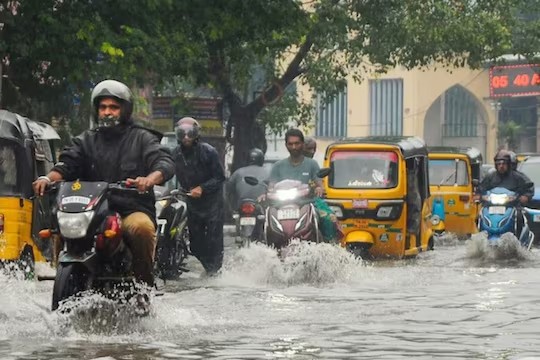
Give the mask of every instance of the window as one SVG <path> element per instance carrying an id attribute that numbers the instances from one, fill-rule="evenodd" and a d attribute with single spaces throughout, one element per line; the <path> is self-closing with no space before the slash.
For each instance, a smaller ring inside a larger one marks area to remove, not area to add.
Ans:
<path id="1" fill-rule="evenodd" d="M 478 113 L 477 105 L 471 94 L 465 89 L 460 86 L 454 86 L 446 91 L 444 94 L 444 117 L 443 136 L 448 137 L 477 137 Z"/>
<path id="2" fill-rule="evenodd" d="M 384 79 L 382 80 L 369 80 L 369 86 L 370 108 L 370 134 L 380 136 L 401 136 L 403 129 L 403 79 Z"/>
<path id="3" fill-rule="evenodd" d="M 323 96 L 319 95 L 317 96 L 316 105 L 316 136 L 321 137 L 332 137 L 336 138 L 345 137 L 347 134 L 347 90 L 346 88 L 341 92 L 339 93 L 326 104 L 323 100 Z"/>
<path id="4" fill-rule="evenodd" d="M 451 159 L 445 160 L 433 160 L 429 159 L 429 173 L 430 185 L 437 185 L 450 186 L 457 185 L 461 186 L 469 184 L 469 176 L 466 162 L 462 160 L 455 160 Z"/>
<path id="5" fill-rule="evenodd" d="M 14 147 L 4 144 L 0 146 L 0 194 L 5 195 L 12 195 L 18 193 L 18 176 L 16 162 L 16 155 Z"/>
<path id="6" fill-rule="evenodd" d="M 397 185 L 398 167 L 398 157 L 396 153 L 387 151 L 334 151 L 330 157 L 331 166 L 333 170 L 329 178 L 329 186 L 335 188 L 356 188 L 373 189 L 392 188 Z"/>

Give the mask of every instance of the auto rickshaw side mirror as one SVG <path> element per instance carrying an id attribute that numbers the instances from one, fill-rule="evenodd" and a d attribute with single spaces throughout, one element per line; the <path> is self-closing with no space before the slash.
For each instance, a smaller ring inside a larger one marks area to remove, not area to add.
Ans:
<path id="1" fill-rule="evenodd" d="M 322 178 L 323 178 L 329 175 L 331 171 L 331 168 L 327 167 L 328 168 L 323 168 L 318 171 L 317 176 L 317 177 Z"/>

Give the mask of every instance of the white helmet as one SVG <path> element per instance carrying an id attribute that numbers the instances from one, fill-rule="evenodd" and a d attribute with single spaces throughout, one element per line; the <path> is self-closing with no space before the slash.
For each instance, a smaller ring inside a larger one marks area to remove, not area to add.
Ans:
<path id="1" fill-rule="evenodd" d="M 103 97 L 112 97 L 121 103 L 121 110 L 120 121 L 125 122 L 130 119 L 133 111 L 133 95 L 130 89 L 124 84 L 115 80 L 104 80 L 96 85 L 93 90 L 91 96 L 91 103 L 94 108 L 94 119 L 97 123 L 97 118 L 99 102 Z"/>

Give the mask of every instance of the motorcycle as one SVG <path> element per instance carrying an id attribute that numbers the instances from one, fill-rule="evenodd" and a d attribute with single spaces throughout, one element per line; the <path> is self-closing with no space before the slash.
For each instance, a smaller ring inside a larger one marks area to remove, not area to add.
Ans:
<path id="1" fill-rule="evenodd" d="M 154 189 L 156 196 L 157 238 L 155 269 L 158 277 L 164 280 L 177 279 L 184 272 L 190 271 L 183 267 L 185 261 L 189 253 L 189 233 L 187 225 L 187 205 L 185 197 L 189 195 L 177 189 L 172 190 L 169 194 L 164 188 L 155 186 Z"/>
<path id="2" fill-rule="evenodd" d="M 53 229 L 44 229 L 40 231 L 40 237 L 47 238 L 54 234 L 58 234 L 63 242 L 63 249 L 60 253 L 58 260 L 58 265 L 54 281 L 52 301 L 52 311 L 57 310 L 62 302 L 67 299 L 88 290 L 95 290 L 113 298 L 120 295 L 119 301 L 127 301 L 133 297 L 138 295 L 134 289 L 134 280 L 132 272 L 132 254 L 123 237 L 121 226 L 121 218 L 119 214 L 109 209 L 108 200 L 111 192 L 127 196 L 129 192 L 137 192 L 136 188 L 132 188 L 125 181 L 116 183 L 75 181 L 66 181 L 53 184 L 49 187 L 49 192 L 56 192 L 56 204 L 53 209 L 54 221 Z M 141 309 L 145 314 L 149 309 Z"/>
<path id="3" fill-rule="evenodd" d="M 279 250 L 288 246 L 294 240 L 319 242 L 323 240 L 319 228 L 319 219 L 317 211 L 313 203 L 312 187 L 299 181 L 287 179 L 276 183 L 273 189 L 267 191 L 266 198 L 268 205 L 266 210 L 265 223 L 265 235 L 267 245 L 271 246 Z M 245 182 L 251 185 L 256 185 L 260 183 L 255 177 L 244 177 Z M 329 169 L 321 169 L 317 175 L 320 178 L 327 176 L 331 170 Z"/>
<path id="4" fill-rule="evenodd" d="M 261 204 L 253 199 L 244 199 L 240 201 L 240 205 L 237 213 L 233 214 L 233 218 L 236 223 L 236 230 L 238 238 L 237 242 L 241 247 L 245 246 L 249 246 L 250 243 L 254 241 L 264 241 L 264 229 L 265 211 Z"/>
<path id="5" fill-rule="evenodd" d="M 527 218 L 525 215 L 525 209 L 520 213 L 517 209 L 519 198 L 516 193 L 505 188 L 497 187 L 487 192 L 481 199 L 483 206 L 480 213 L 478 226 L 480 231 L 485 231 L 488 236 L 488 241 L 490 245 L 497 246 L 501 235 L 508 232 L 515 234 L 523 247 L 530 249 L 534 239 L 534 234 L 529 228 Z M 520 233 L 516 234 L 518 222 L 517 219 L 518 214 L 523 217 L 523 226 Z"/>

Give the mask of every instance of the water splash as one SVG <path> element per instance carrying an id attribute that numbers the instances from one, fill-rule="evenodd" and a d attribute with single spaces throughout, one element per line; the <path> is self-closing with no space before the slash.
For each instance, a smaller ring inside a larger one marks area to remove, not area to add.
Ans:
<path id="1" fill-rule="evenodd" d="M 496 262 L 513 262 L 527 260 L 531 260 L 531 255 L 529 251 L 523 247 L 517 238 L 513 234 L 509 233 L 503 234 L 500 238 L 497 246 L 491 246 L 488 241 L 487 234 L 482 232 L 471 235 L 471 239 L 466 241 L 466 257 L 470 259 L 476 259 L 480 264 L 487 263 L 485 264 Z"/>
<path id="2" fill-rule="evenodd" d="M 448 232 L 447 232 L 441 235 L 435 236 L 434 237 L 434 245 L 435 247 L 442 246 L 456 246 L 462 243 L 462 241 L 456 234 Z"/>
<path id="3" fill-rule="evenodd" d="M 288 286 L 302 284 L 319 285 L 338 282 L 346 282 L 367 270 L 363 260 L 356 258 L 344 249 L 334 245 L 323 243 L 317 244 L 305 242 L 296 242 L 287 248 L 286 255 L 280 258 L 275 250 L 261 244 L 253 244 L 248 248 L 243 248 L 239 250 L 225 261 L 221 275 L 216 281 L 226 285 L 284 285 Z"/>

